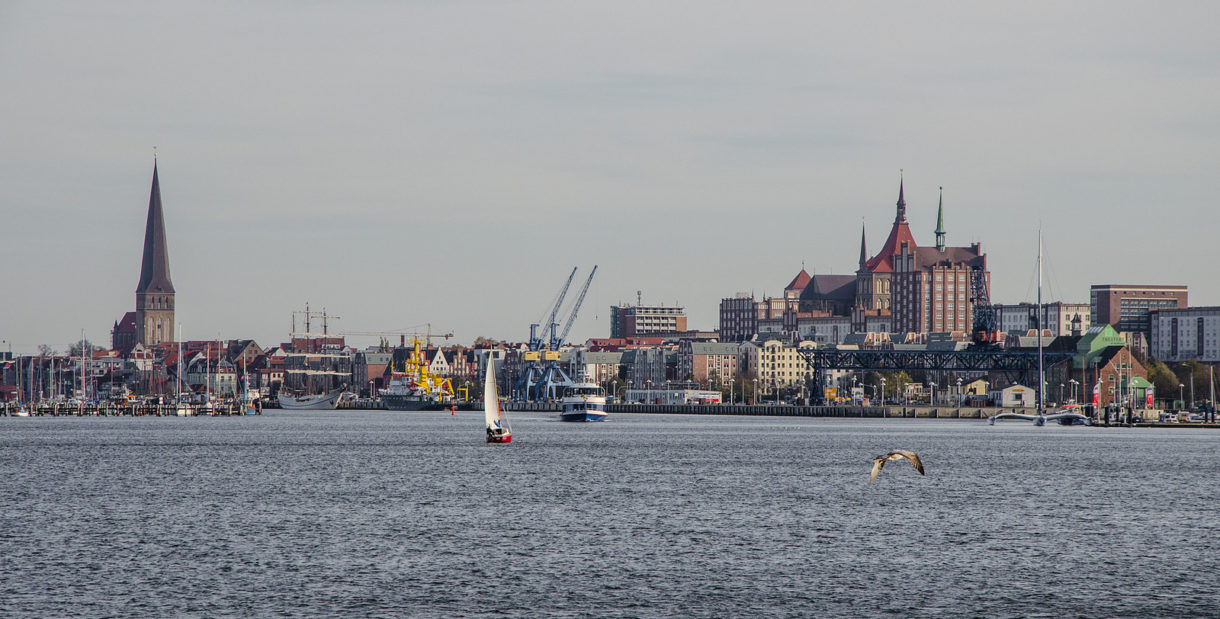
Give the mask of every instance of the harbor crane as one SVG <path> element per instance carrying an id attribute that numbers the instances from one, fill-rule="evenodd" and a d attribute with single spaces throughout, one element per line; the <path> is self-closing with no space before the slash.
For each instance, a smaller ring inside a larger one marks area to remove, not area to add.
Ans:
<path id="1" fill-rule="evenodd" d="M 999 327 L 994 306 L 990 303 L 986 273 L 982 264 L 971 267 L 970 282 L 970 298 L 973 308 L 972 342 L 975 349 L 980 350 L 994 350 L 999 348 Z"/>
<path id="2" fill-rule="evenodd" d="M 523 355 L 527 363 L 514 387 L 514 398 L 519 401 L 543 401 L 555 399 L 561 395 L 562 389 L 575 383 L 559 365 L 559 350 L 568 335 L 589 288 L 597 269 L 595 264 L 578 297 L 570 309 L 562 331 L 557 333 L 558 324 L 555 319 L 578 268 L 573 269 L 554 301 L 545 324 L 537 323 L 531 324 L 529 351 Z M 537 332 L 539 325 L 544 327 L 543 335 Z"/>
<path id="3" fill-rule="evenodd" d="M 540 351 L 544 343 L 543 336 L 538 333 L 538 328 L 542 327 L 544 335 L 549 330 L 551 334 L 549 338 L 553 341 L 555 333 L 555 319 L 570 286 L 577 271 L 578 267 L 574 268 L 550 305 L 551 309 L 544 322 L 541 316 L 537 322 L 530 325 L 529 351 Z"/>
<path id="4" fill-rule="evenodd" d="M 577 314 L 583 302 L 598 267 L 599 266 L 595 265 L 583 286 L 567 320 L 563 330 L 557 339 L 552 335 L 551 345 L 553 350 L 558 348 L 566 339 L 572 327 Z"/>

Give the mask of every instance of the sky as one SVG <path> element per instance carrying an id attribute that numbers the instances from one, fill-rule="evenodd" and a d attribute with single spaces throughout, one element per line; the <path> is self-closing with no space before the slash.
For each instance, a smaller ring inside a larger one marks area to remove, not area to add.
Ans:
<path id="1" fill-rule="evenodd" d="M 1192 305 L 1220 305 L 1215 174 L 1220 145 L 1220 6 L 1213 2 L 936 3 L 682 2 L 9 2 L 0 5 L 0 345 L 28 354 L 44 343 L 61 351 L 81 336 L 108 345 L 112 324 L 134 308 L 155 146 L 179 322 L 185 339 L 253 338 L 265 346 L 287 340 L 294 311 L 326 308 L 333 332 L 452 331 L 452 342 L 527 338 L 573 267 L 579 267 L 567 307 L 594 264 L 598 268 L 568 341 L 609 336 L 608 307 L 623 301 L 685 306 L 691 328 L 716 329 L 719 300 L 736 294 L 777 295 L 797 272 L 854 274 L 863 222 L 871 251 L 880 247 L 893 220 L 900 170 L 916 242 L 931 245 L 941 186 L 949 245 L 984 244 L 996 302 L 1032 301 L 1036 295 L 1037 233 L 1044 235 L 1044 299 L 1084 303 L 1094 283 L 1186 284 Z"/>

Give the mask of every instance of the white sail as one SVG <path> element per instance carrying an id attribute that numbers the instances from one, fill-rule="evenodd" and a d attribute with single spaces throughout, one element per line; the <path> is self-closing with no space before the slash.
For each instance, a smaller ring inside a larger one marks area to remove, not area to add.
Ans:
<path id="1" fill-rule="evenodd" d="M 488 357 L 488 368 L 485 376 L 484 401 L 486 427 L 489 429 L 497 429 L 501 428 L 501 415 L 498 392 L 498 387 L 495 376 L 494 363 L 494 358 Z"/>

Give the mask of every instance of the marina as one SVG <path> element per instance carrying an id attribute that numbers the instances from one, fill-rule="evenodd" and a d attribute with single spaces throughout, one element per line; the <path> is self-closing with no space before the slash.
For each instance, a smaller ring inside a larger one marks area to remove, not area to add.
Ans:
<path id="1" fill-rule="evenodd" d="M 4 403 L 0 405 L 0 415 L 11 417 L 33 417 L 50 416 L 54 417 L 75 416 L 79 417 L 92 416 L 122 417 L 163 416 L 240 416 L 261 413 L 263 407 L 256 405 L 252 407 L 245 406 L 240 402 L 212 402 L 205 404 L 171 403 L 123 403 L 101 402 L 80 403 L 62 402 L 43 402 L 30 404 Z"/>

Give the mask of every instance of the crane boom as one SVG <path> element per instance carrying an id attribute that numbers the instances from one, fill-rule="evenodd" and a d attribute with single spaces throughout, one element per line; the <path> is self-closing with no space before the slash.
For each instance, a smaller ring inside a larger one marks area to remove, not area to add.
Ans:
<path id="1" fill-rule="evenodd" d="M 576 273 L 578 267 L 574 267 L 564 284 L 559 291 L 551 306 L 550 312 L 545 322 L 540 321 L 531 326 L 530 347 L 531 350 L 538 350 L 545 339 L 545 335 L 537 335 L 536 331 L 537 327 L 541 327 L 544 334 L 547 330 L 551 331 L 553 338 L 555 319 L 557 314 Z"/>
<path id="2" fill-rule="evenodd" d="M 589 288 L 598 267 L 595 265 L 592 270 L 581 291 L 573 307 L 562 332 L 557 339 L 552 342 L 552 349 L 557 349 L 566 339 Z"/>

